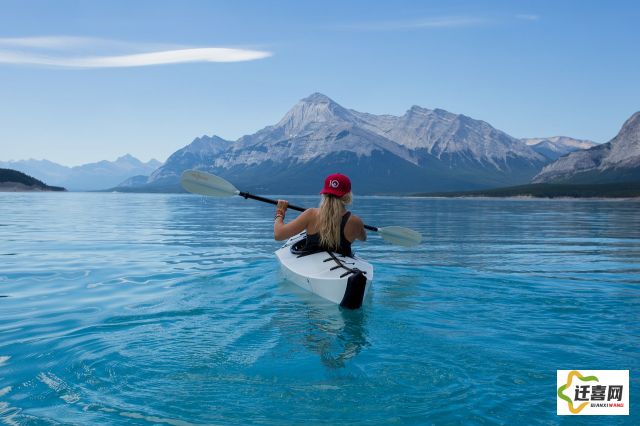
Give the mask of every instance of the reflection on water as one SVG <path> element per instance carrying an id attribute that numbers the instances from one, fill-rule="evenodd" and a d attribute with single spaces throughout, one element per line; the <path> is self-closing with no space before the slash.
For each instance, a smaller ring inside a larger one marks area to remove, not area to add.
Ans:
<path id="1" fill-rule="evenodd" d="M 335 369 L 344 367 L 345 362 L 359 354 L 364 347 L 368 346 L 366 327 L 367 310 L 349 310 L 337 308 L 333 305 L 324 302 L 320 304 L 307 304 L 307 326 L 303 332 L 302 342 L 310 351 L 319 354 L 321 362 L 327 367 Z"/>
<path id="2" fill-rule="evenodd" d="M 208 199 L 185 194 L 0 194 L 0 296 L 0 336 L 0 422 L 7 424 L 229 424 L 338 423 L 477 423 L 556 422 L 553 392 L 557 368 L 639 369 L 637 353 L 640 325 L 640 216 L 637 202 L 400 199 L 387 197 L 356 197 L 353 209 L 371 225 L 404 225 L 422 232 L 425 243 L 412 250 L 383 244 L 375 235 L 355 250 L 374 264 L 377 275 L 361 311 L 344 310 L 281 279 L 273 253 L 279 246 L 272 238 L 273 207 L 240 199 Z M 294 204 L 317 205 L 317 197 L 289 197 Z M 638 395 L 638 382 L 631 382 L 631 393 Z M 513 397 L 526 392 L 528 399 Z"/>

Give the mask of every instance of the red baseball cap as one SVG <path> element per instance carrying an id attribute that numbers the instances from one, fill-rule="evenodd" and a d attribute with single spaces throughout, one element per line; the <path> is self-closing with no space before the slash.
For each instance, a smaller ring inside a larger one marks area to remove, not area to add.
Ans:
<path id="1" fill-rule="evenodd" d="M 351 191 L 351 184 L 350 179 L 346 176 L 342 174 L 336 173 L 337 174 L 332 174 L 326 177 L 325 181 L 324 186 L 320 194 L 328 194 L 333 195 L 340 198 Z"/>

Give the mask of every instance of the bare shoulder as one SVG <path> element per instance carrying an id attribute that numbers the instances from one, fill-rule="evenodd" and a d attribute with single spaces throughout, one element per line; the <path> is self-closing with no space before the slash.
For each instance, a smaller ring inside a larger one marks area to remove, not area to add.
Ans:
<path id="1" fill-rule="evenodd" d="M 300 215 L 302 215 L 309 218 L 315 217 L 317 214 L 319 209 L 317 208 L 308 208 Z"/>
<path id="2" fill-rule="evenodd" d="M 351 241 L 358 239 L 364 241 L 366 240 L 366 233 L 364 228 L 364 224 L 361 218 L 356 215 L 352 214 L 348 220 L 346 230 L 348 234 L 348 239 Z"/>
<path id="3" fill-rule="evenodd" d="M 353 223 L 354 226 L 364 226 L 364 224 L 361 218 L 358 216 L 352 213 L 349 219 L 349 222 Z"/>
<path id="4" fill-rule="evenodd" d="M 317 216 L 317 208 L 309 208 L 302 212 L 299 217 L 304 223 L 304 224 L 306 228 L 310 223 L 314 221 Z"/>

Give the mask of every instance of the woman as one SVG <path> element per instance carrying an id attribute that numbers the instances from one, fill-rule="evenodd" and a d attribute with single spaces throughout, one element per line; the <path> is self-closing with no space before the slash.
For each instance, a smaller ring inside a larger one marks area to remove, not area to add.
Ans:
<path id="1" fill-rule="evenodd" d="M 287 224 L 283 223 L 288 205 L 287 200 L 279 200 L 276 209 L 276 213 L 274 221 L 274 240 L 285 240 L 305 230 L 307 234 L 305 250 L 316 250 L 321 249 L 340 253 L 346 256 L 352 256 L 351 245 L 354 240 L 366 241 L 366 232 L 362 220 L 357 216 L 346 210 L 346 206 L 352 202 L 351 183 L 347 176 L 340 174 L 331 174 L 325 180 L 324 187 L 320 193 L 322 198 L 319 208 L 307 209 L 294 220 Z"/>

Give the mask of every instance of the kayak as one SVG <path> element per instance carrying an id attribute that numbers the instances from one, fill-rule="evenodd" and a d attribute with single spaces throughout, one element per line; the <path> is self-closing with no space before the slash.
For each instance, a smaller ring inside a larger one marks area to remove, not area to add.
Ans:
<path id="1" fill-rule="evenodd" d="M 291 238 L 279 249 L 275 252 L 285 279 L 327 300 L 349 309 L 356 309 L 360 308 L 373 280 L 373 266 L 358 256 L 349 257 L 336 253 L 326 251 L 308 252 L 303 251 L 307 234 L 303 232 Z"/>

